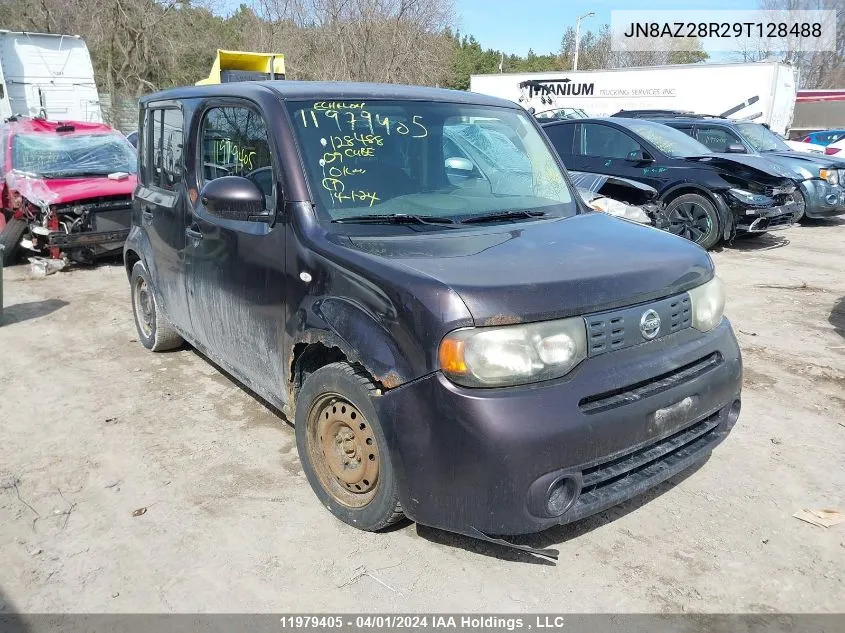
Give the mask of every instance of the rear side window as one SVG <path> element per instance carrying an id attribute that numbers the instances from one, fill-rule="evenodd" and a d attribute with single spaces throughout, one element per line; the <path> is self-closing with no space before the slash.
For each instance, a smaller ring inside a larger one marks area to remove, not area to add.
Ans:
<path id="1" fill-rule="evenodd" d="M 142 159 L 142 170 L 148 178 L 148 184 L 170 191 L 175 190 L 181 180 L 183 168 L 183 116 L 180 110 L 173 108 L 166 109 L 151 109 L 148 113 L 145 124 L 149 131 L 149 141 L 144 148 L 143 142 L 140 151 L 145 153 L 146 164 Z"/>
<path id="2" fill-rule="evenodd" d="M 641 151 L 641 147 L 639 143 L 623 132 L 609 126 L 596 124 L 581 124 L 582 134 L 580 155 L 617 159 L 626 159 L 633 153 Z"/>
<path id="3" fill-rule="evenodd" d="M 562 156 L 573 154 L 574 134 L 575 125 L 554 125 L 543 128 L 558 153 Z"/>
<path id="4" fill-rule="evenodd" d="M 231 175 L 242 176 L 254 181 L 263 192 L 270 206 L 273 195 L 273 175 L 266 123 L 258 113 L 246 107 L 231 107 L 227 106 L 210 108 L 203 119 L 201 141 L 201 149 L 202 179 L 203 183 L 221 177 Z"/>
<path id="5" fill-rule="evenodd" d="M 711 150 L 715 152 L 725 152 L 729 144 L 741 144 L 740 140 L 733 133 L 726 129 L 718 127 L 709 127 L 699 126 L 697 133 L 697 140 L 705 145 Z"/>

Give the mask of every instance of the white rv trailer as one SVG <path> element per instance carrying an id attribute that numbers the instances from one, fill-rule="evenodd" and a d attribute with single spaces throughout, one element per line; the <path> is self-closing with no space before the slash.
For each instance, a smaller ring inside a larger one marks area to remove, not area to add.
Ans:
<path id="1" fill-rule="evenodd" d="M 13 115 L 42 116 L 54 120 L 74 120 L 94 122 L 102 122 L 102 113 L 91 60 L 86 44 L 79 36 L 18 32 L 0 30 L 0 116 L 3 120 Z"/>
<path id="2" fill-rule="evenodd" d="M 729 64 L 689 64 L 600 70 L 505 74 L 472 75 L 469 90 L 518 102 L 538 113 L 561 108 L 581 109 L 590 116 L 608 116 L 623 110 L 681 110 L 700 114 L 719 115 L 765 123 L 784 136 L 791 125 L 795 106 L 797 82 L 794 68 L 787 64 L 772 62 Z"/>

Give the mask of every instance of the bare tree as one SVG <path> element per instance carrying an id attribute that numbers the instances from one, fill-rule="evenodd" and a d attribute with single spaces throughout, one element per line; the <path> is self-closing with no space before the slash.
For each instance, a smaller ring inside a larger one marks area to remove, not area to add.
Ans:
<path id="1" fill-rule="evenodd" d="M 837 29 L 835 49 L 830 51 L 806 51 L 796 50 L 792 38 L 748 38 L 735 58 L 744 61 L 784 61 L 794 64 L 798 70 L 799 86 L 805 88 L 824 88 L 841 86 L 845 81 L 845 7 L 840 0 L 760 0 L 759 8 L 776 16 L 783 11 L 832 10 L 836 12 L 836 21 Z"/>

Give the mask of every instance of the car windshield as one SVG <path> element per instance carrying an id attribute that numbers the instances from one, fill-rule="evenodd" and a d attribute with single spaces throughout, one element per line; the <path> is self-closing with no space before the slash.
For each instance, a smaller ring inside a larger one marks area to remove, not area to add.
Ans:
<path id="1" fill-rule="evenodd" d="M 785 142 L 769 129 L 758 123 L 738 123 L 736 126 L 743 137 L 750 146 L 757 152 L 786 151 L 791 151 L 791 149 Z"/>
<path id="2" fill-rule="evenodd" d="M 706 155 L 712 154 L 711 150 L 685 133 L 671 127 L 658 123 L 642 120 L 629 120 L 613 119 L 650 143 L 667 156 L 675 158 L 681 158 Z"/>
<path id="3" fill-rule="evenodd" d="M 288 103 L 309 179 L 317 200 L 317 210 L 323 220 L 352 222 L 381 216 L 410 215 L 438 220 L 437 227 L 488 214 L 506 214 L 508 219 L 523 219 L 532 216 L 567 216 L 577 213 L 576 204 L 554 155 L 526 112 L 515 109 L 417 101 L 384 101 L 301 101 Z"/>
<path id="4" fill-rule="evenodd" d="M 32 173 L 45 177 L 67 177 L 97 175 L 106 175 L 116 172 L 136 173 L 137 169 L 137 156 L 128 141 L 119 133 L 91 134 L 17 134 L 12 139 L 12 166 L 15 170 Z"/>

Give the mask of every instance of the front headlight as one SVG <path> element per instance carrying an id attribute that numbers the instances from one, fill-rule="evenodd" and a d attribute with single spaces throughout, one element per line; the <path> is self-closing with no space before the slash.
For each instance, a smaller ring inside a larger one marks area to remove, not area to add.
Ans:
<path id="1" fill-rule="evenodd" d="M 725 295 L 723 283 L 717 276 L 710 281 L 688 291 L 691 302 L 692 316 L 692 327 L 703 332 L 709 331 L 716 327 L 721 321 L 723 316 L 725 303 Z"/>
<path id="2" fill-rule="evenodd" d="M 583 317 L 500 327 L 469 328 L 455 331 L 444 337 L 439 349 L 439 365 L 444 374 L 454 382 L 468 387 L 493 387 L 517 385 L 551 379 L 565 375 L 587 356 L 586 332 Z"/>
<path id="3" fill-rule="evenodd" d="M 734 198 L 745 204 L 753 206 L 768 206 L 773 203 L 773 199 L 762 194 L 757 194 L 741 189 L 730 189 L 729 192 Z"/>
<path id="4" fill-rule="evenodd" d="M 839 177 L 838 173 L 836 169 L 819 169 L 819 177 L 823 180 L 827 181 L 830 185 L 835 185 L 839 184 Z"/>
<path id="5" fill-rule="evenodd" d="M 619 201 L 609 198 L 600 197 L 592 200 L 588 203 L 591 208 L 608 214 L 642 224 L 651 224 L 651 220 L 644 210 L 636 206 L 629 205 Z"/>

